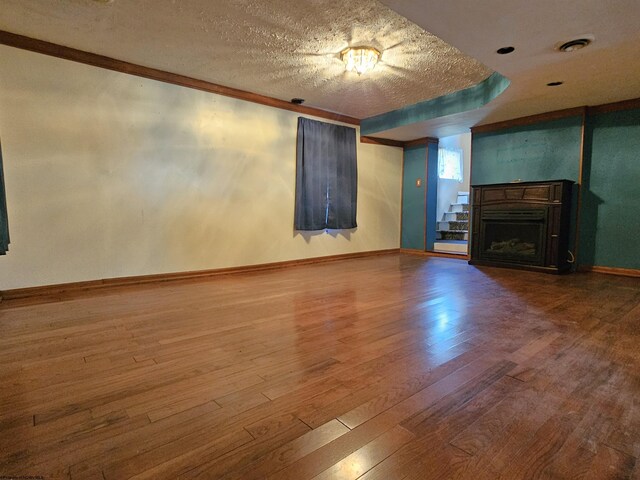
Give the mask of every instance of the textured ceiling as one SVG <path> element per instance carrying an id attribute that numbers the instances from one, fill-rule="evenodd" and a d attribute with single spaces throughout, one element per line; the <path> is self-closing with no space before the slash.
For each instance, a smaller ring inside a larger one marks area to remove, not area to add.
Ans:
<path id="1" fill-rule="evenodd" d="M 142 65 L 185 75 L 223 85 L 286 100 L 296 97 L 305 98 L 308 105 L 360 118 L 372 116 L 471 86 L 486 78 L 491 70 L 375 0 L 118 0 L 108 3 L 91 0 L 3 0 L 0 12 L 0 29 Z M 361 76 L 346 71 L 338 55 L 345 47 L 364 44 L 374 46 L 383 52 L 380 64 L 369 74 Z"/>

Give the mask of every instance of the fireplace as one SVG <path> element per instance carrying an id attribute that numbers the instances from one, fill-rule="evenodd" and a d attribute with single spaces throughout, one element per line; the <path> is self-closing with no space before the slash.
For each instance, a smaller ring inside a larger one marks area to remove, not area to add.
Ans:
<path id="1" fill-rule="evenodd" d="M 488 210 L 482 213 L 480 235 L 480 257 L 484 259 L 533 265 L 544 265 L 545 230 L 548 214 L 546 209 L 531 209 L 529 210 Z"/>
<path id="2" fill-rule="evenodd" d="M 568 259 L 568 244 L 571 186 L 573 182 L 567 181 L 525 183 L 504 184 L 473 186 L 473 193 L 471 251 L 470 264 L 504 266 L 554 272 L 567 271 L 570 266 Z"/>

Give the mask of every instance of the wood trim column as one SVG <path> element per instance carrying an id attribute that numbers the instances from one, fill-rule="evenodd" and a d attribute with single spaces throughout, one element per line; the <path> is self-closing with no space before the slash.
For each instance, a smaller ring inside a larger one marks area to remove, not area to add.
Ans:
<path id="1" fill-rule="evenodd" d="M 582 115 L 581 132 L 579 163 L 579 168 L 577 188 L 576 223 L 574 237 L 574 251 L 572 252 L 574 257 L 574 267 L 577 268 L 578 264 L 579 243 L 580 237 L 580 230 L 582 203 L 582 193 L 584 174 L 585 134 L 586 136 L 587 109 L 583 109 Z"/>

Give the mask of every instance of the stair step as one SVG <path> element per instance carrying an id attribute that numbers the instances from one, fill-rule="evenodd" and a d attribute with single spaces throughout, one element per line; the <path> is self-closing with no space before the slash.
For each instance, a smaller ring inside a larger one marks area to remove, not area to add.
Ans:
<path id="1" fill-rule="evenodd" d="M 464 240 L 439 240 L 434 243 L 434 251 L 438 252 L 449 253 L 454 253 L 463 255 L 467 255 L 468 242 Z"/>
<path id="2" fill-rule="evenodd" d="M 469 223 L 468 221 L 445 221 L 441 222 L 438 222 L 437 229 L 439 231 L 468 231 L 468 227 Z"/>
<path id="3" fill-rule="evenodd" d="M 459 203 L 468 203 L 469 201 L 469 197 L 468 193 L 466 194 L 462 194 L 458 193 L 457 199 L 456 202 Z"/>
<path id="4" fill-rule="evenodd" d="M 468 240 L 468 231 L 438 231 L 436 235 L 436 241 L 441 240 Z"/>
<path id="5" fill-rule="evenodd" d="M 460 221 L 468 221 L 469 219 L 469 212 L 445 212 L 441 221 L 445 222 Z"/>
<path id="6" fill-rule="evenodd" d="M 469 212 L 467 211 L 464 211 L 460 212 L 444 212 L 445 215 L 453 215 L 462 220 L 467 220 L 465 219 L 469 218 Z"/>
<path id="7" fill-rule="evenodd" d="M 437 222 L 436 241 L 468 241 L 469 221 L 470 210 L 469 203 L 469 192 L 458 192 L 457 202 L 450 204 L 449 211 L 444 213 L 442 221 Z"/>
<path id="8" fill-rule="evenodd" d="M 451 205 L 448 213 L 468 212 L 469 210 L 469 204 L 460 204 L 456 203 Z"/>

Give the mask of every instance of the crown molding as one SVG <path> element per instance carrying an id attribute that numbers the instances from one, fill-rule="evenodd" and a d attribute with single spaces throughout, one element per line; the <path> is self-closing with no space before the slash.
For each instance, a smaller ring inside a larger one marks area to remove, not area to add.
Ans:
<path id="1" fill-rule="evenodd" d="M 599 114 L 627 110 L 636 109 L 640 109 L 640 98 L 636 98 L 623 101 L 616 102 L 589 107 L 588 108 L 588 114 Z"/>
<path id="2" fill-rule="evenodd" d="M 515 127 L 524 126 L 576 116 L 582 116 L 586 110 L 586 107 L 578 107 L 574 108 L 560 110 L 534 115 L 507 120 L 490 124 L 475 126 L 471 128 L 471 133 L 474 134 L 491 132 Z"/>
<path id="3" fill-rule="evenodd" d="M 404 142 L 404 146 L 407 147 L 412 147 L 430 144 L 439 144 L 439 139 L 431 137 L 423 137 L 421 138 L 420 138 L 409 141 Z"/>
<path id="4" fill-rule="evenodd" d="M 360 119 L 312 107 L 293 104 L 288 101 L 249 92 L 178 74 L 136 64 L 84 51 L 45 41 L 0 30 L 0 44 L 93 66 L 127 74 L 234 98 L 303 114 L 354 125 L 360 125 Z"/>
<path id="5" fill-rule="evenodd" d="M 485 133 L 516 127 L 530 125 L 547 121 L 551 121 L 574 116 L 593 115 L 625 110 L 640 109 L 640 98 L 626 100 L 593 106 L 584 106 L 560 110 L 498 122 L 490 124 L 476 126 L 471 128 L 472 134 Z"/>
<path id="6" fill-rule="evenodd" d="M 367 136 L 360 136 L 360 142 L 368 144 L 389 146 L 402 148 L 405 146 L 405 142 L 401 141 L 383 138 Z"/>

